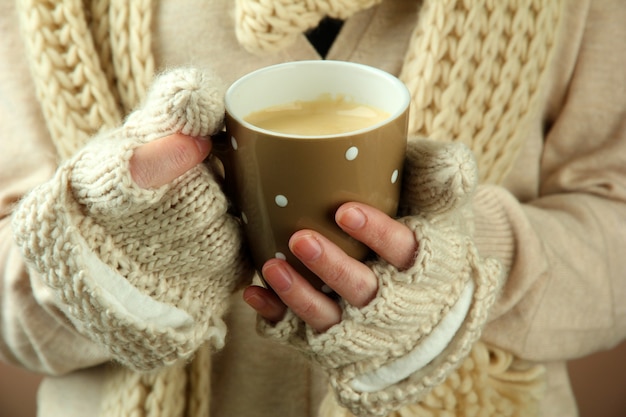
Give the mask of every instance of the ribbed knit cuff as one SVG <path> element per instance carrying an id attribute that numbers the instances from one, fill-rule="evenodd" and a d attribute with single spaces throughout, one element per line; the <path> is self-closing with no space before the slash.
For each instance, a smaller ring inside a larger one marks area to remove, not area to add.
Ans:
<path id="1" fill-rule="evenodd" d="M 506 277 L 514 261 L 515 251 L 515 242 L 513 230 L 507 213 L 506 206 L 512 203 L 516 203 L 514 197 L 501 187 L 489 185 L 482 185 L 478 187 L 472 203 L 474 214 L 474 242 L 481 257 L 493 257 L 500 261 Z"/>

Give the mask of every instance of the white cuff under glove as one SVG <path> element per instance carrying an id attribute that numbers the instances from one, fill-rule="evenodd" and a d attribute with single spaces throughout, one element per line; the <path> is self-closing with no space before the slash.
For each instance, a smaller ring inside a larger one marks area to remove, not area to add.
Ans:
<path id="1" fill-rule="evenodd" d="M 471 201 L 477 182 L 477 172 L 474 157 L 464 145 L 412 139 L 409 143 L 405 171 L 401 221 L 414 231 L 419 247 L 414 263 L 407 270 L 399 270 L 380 259 L 369 264 L 379 280 L 377 296 L 365 307 L 357 308 L 341 301 L 343 313 L 341 322 L 322 333 L 315 332 L 290 311 L 278 324 L 259 319 L 258 327 L 261 334 L 294 346 L 326 370 L 339 402 L 359 416 L 382 416 L 409 403 L 417 402 L 431 389 L 441 383 L 450 372 L 460 365 L 477 339 L 487 319 L 487 313 L 501 284 L 501 267 L 495 259 L 481 259 L 472 240 Z"/>
<path id="2" fill-rule="evenodd" d="M 232 292 L 251 277 L 252 270 L 242 248 L 242 235 L 239 222 L 227 213 L 228 203 L 210 169 L 200 164 L 169 184 L 156 189 L 142 189 L 135 184 L 129 171 L 129 162 L 135 149 L 141 145 L 176 132 L 196 137 L 207 137 L 220 129 L 224 112 L 221 83 L 211 75 L 195 69 L 178 69 L 165 74 L 156 80 L 143 107 L 131 114 L 122 127 L 102 134 L 71 158 L 62 164 L 53 178 L 27 195 L 13 215 L 14 235 L 27 260 L 58 297 L 59 306 L 79 332 L 107 349 L 114 359 L 134 369 L 147 370 L 187 358 L 206 340 L 216 348 L 223 347 L 226 327 L 222 319 Z"/>

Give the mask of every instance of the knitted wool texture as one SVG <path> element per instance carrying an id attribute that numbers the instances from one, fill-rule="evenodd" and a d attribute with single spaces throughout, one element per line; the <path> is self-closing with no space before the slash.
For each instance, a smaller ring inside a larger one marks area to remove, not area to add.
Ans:
<path id="1" fill-rule="evenodd" d="M 183 69 L 170 72 L 156 80 L 144 106 L 131 114 L 122 127 L 102 133 L 60 166 L 54 178 L 26 196 L 14 213 L 15 238 L 25 257 L 67 308 L 67 314 L 81 333 L 105 346 L 118 361 L 134 369 L 149 370 L 187 358 L 207 339 L 216 348 L 223 347 L 226 328 L 222 320 L 228 299 L 240 280 L 250 276 L 251 272 L 241 250 L 242 238 L 238 221 L 227 213 L 228 203 L 208 168 L 199 164 L 169 184 L 156 189 L 142 189 L 135 184 L 129 171 L 130 159 L 138 146 L 175 132 L 193 136 L 209 136 L 219 128 L 224 113 L 222 94 L 215 90 L 216 79 L 200 71 Z M 145 313 L 135 311 L 122 300 L 111 300 L 110 292 L 120 294 L 143 306 Z M 173 315 L 162 309 L 158 302 L 181 309 Z M 122 290 L 112 291 L 107 285 L 116 285 Z M 148 312 L 155 316 L 141 317 Z"/>
<path id="2" fill-rule="evenodd" d="M 150 13 L 130 10 L 141 2 L 91 2 L 89 10 L 83 10 L 81 2 L 25 2 L 21 4 L 22 27 L 33 35 L 25 39 L 32 55 L 32 69 L 43 111 L 60 158 L 68 161 L 58 170 L 57 177 L 29 195 L 15 215 L 16 235 L 26 254 L 66 305 L 76 305 L 68 314 L 80 331 L 109 348 L 113 357 L 132 368 L 149 369 L 166 364 L 177 364 L 146 375 L 112 365 L 108 375 L 103 413 L 115 416 L 133 415 L 140 412 L 156 416 L 177 416 L 184 410 L 208 413 L 206 395 L 184 398 L 186 389 L 197 388 L 196 392 L 209 392 L 209 384 L 204 372 L 210 368 L 210 350 L 222 347 L 226 329 L 221 319 L 237 281 L 250 273 L 239 249 L 241 239 L 237 222 L 226 215 L 227 203 L 210 173 L 201 166 L 189 172 L 171 186 L 153 191 L 137 190 L 125 169 L 135 146 L 174 132 L 197 136 L 212 134 L 220 125 L 224 109 L 217 81 L 195 72 L 173 73 L 161 79 L 141 110 L 132 114 L 122 128 L 113 130 L 126 110 L 135 107 L 144 97 L 153 72 L 150 38 L 130 31 L 149 27 Z M 73 235 L 77 227 L 80 235 L 97 240 L 85 242 L 104 261 L 123 275 L 143 293 L 189 312 L 196 324 L 187 323 L 181 328 L 156 332 L 144 323 L 134 323 L 110 308 L 85 272 L 89 266 L 80 265 L 82 242 L 76 242 Z M 145 55 L 130 52 L 129 39 L 134 36 L 146 42 Z M 178 360 L 197 352 L 189 369 Z M 65 284 L 74 275 L 77 285 Z M 105 36 L 110 29 L 117 39 Z M 48 210 L 42 214 L 37 213 L 43 206 Z M 43 230 L 27 229 L 44 225 Z M 209 339 L 212 345 L 199 346 Z M 196 96 L 185 95 L 198 89 Z M 104 133 L 92 140 L 99 130 Z"/>
<path id="3" fill-rule="evenodd" d="M 250 51 L 256 53 L 263 53 L 279 51 L 291 43 L 304 32 L 317 26 L 321 19 L 327 16 L 338 19 L 346 19 L 358 11 L 371 7 L 381 2 L 382 0 L 276 0 L 269 1 L 256 0 L 236 0 L 236 35 L 239 42 Z"/>
<path id="4" fill-rule="evenodd" d="M 545 389 L 545 367 L 514 358 L 511 354 L 498 348 L 478 342 L 474 345 L 469 355 L 463 362 L 461 366 L 449 374 L 445 381 L 426 394 L 419 402 L 408 404 L 402 408 L 389 413 L 387 417 L 517 417 L 522 416 L 535 417 L 540 415 L 538 404 L 543 397 Z M 347 409 L 342 407 L 337 403 L 335 395 L 329 392 L 320 405 L 319 417 L 356 417 Z"/>
<path id="5" fill-rule="evenodd" d="M 37 91 L 52 140 L 60 157 L 64 159 L 72 155 L 86 143 L 97 131 L 118 126 L 122 117 L 142 99 L 152 78 L 154 70 L 154 61 L 151 50 L 151 36 L 150 27 L 152 12 L 151 0 L 137 0 L 130 3 L 122 0 L 95 0 L 88 2 L 77 0 L 65 0 L 61 2 L 36 0 L 19 0 L 18 4 L 27 49 L 32 57 L 31 66 Z"/>
<path id="6" fill-rule="evenodd" d="M 413 133 L 440 140 L 457 140 L 466 143 L 477 157 L 481 181 L 498 183 L 506 174 L 523 139 L 519 133 L 523 132 L 552 53 L 562 0 L 507 0 L 486 3 L 472 0 L 425 0 L 422 5 L 401 75 L 412 94 L 410 129 Z M 35 83 L 49 131 L 61 159 L 66 159 L 87 143 L 98 130 L 117 126 L 122 115 L 138 101 L 150 82 L 154 65 L 150 50 L 150 23 L 152 8 L 149 0 L 126 2 L 119 0 L 63 1 L 19 0 L 21 19 Z M 484 360 L 485 345 L 478 343 L 467 361 L 419 405 L 396 415 L 453 415 L 458 404 L 480 401 L 483 411 L 504 391 L 507 398 L 532 399 L 538 391 L 536 381 L 538 372 L 518 373 L 511 355 L 488 348 L 493 357 L 506 356 L 497 370 L 486 360 L 470 362 L 478 351 Z M 377 1 L 286 1 L 236 0 L 237 34 L 243 46 L 258 53 L 284 48 L 300 33 L 313 26 L 324 13 L 343 18 Z M 161 390 L 169 379 L 168 372 L 187 388 L 187 410 L 205 410 L 200 415 L 208 415 L 208 405 L 199 406 L 197 402 L 207 398 L 208 384 L 193 382 L 202 371 L 179 372 L 182 368 L 171 367 L 149 377 L 118 369 L 112 372 L 119 385 L 111 384 L 108 399 L 123 408 L 108 415 L 120 416 L 141 413 L 148 416 L 178 416 L 183 412 L 164 412 L 156 404 L 176 403 L 182 393 L 178 390 Z M 320 411 L 326 415 L 344 415 L 329 396 Z M 188 369 L 194 370 L 208 366 L 204 347 Z M 533 389 L 517 390 L 525 380 L 531 381 Z M 487 415 L 525 415 L 514 408 L 511 412 Z M 264 33 L 270 33 L 269 41 L 254 41 Z M 500 389 L 516 377 L 520 381 L 508 388 Z M 194 386 L 207 388 L 197 393 Z M 286 15 L 275 10 L 297 14 Z M 488 369 L 479 373 L 481 365 Z"/>

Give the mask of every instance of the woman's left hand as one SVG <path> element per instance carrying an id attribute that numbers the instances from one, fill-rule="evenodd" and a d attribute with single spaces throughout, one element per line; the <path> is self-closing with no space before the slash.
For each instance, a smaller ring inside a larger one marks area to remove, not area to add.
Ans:
<path id="1" fill-rule="evenodd" d="M 288 308 L 315 330 L 322 332 L 341 321 L 341 310 L 336 301 L 316 289 L 292 267 L 285 261 L 278 259 L 271 259 L 266 262 L 262 269 L 263 277 L 273 290 L 255 286 L 247 287 L 243 295 L 245 301 L 268 321 L 280 321 Z M 289 246 L 294 255 L 323 280 L 325 284 L 350 304 L 356 307 L 363 307 L 373 299 L 377 291 L 377 280 L 372 270 L 367 266 L 351 257 L 322 235 L 312 230 L 302 230 L 295 233 L 290 239 Z M 407 227 L 377 209 L 358 203 L 346 203 L 339 208 L 335 216 L 337 224 L 347 233 L 369 247 L 386 261 L 397 268 L 402 269 L 410 266 L 415 258 L 418 246 L 414 233 Z"/>

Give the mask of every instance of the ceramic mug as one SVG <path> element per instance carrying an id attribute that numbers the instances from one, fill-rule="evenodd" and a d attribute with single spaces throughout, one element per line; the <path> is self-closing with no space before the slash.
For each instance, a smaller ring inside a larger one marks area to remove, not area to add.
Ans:
<path id="1" fill-rule="evenodd" d="M 242 77 L 231 85 L 225 94 L 226 120 L 226 133 L 215 140 L 214 151 L 224 166 L 226 189 L 241 217 L 255 266 L 259 271 L 268 259 L 278 257 L 286 260 L 318 289 L 322 289 L 322 282 L 292 255 L 288 248 L 288 242 L 293 233 L 302 229 L 313 229 L 323 234 L 355 259 L 364 260 L 370 249 L 342 231 L 334 221 L 334 213 L 342 203 L 354 201 L 369 204 L 392 216 L 397 212 L 406 147 L 410 95 L 403 83 L 395 77 L 381 70 L 364 65 L 340 61 L 298 61 L 262 68 Z M 245 120 L 248 114 L 274 106 L 297 101 L 317 100 L 321 95 L 344 98 L 385 111 L 389 116 L 381 122 L 355 131 L 314 136 L 279 133 L 254 126 Z"/>

